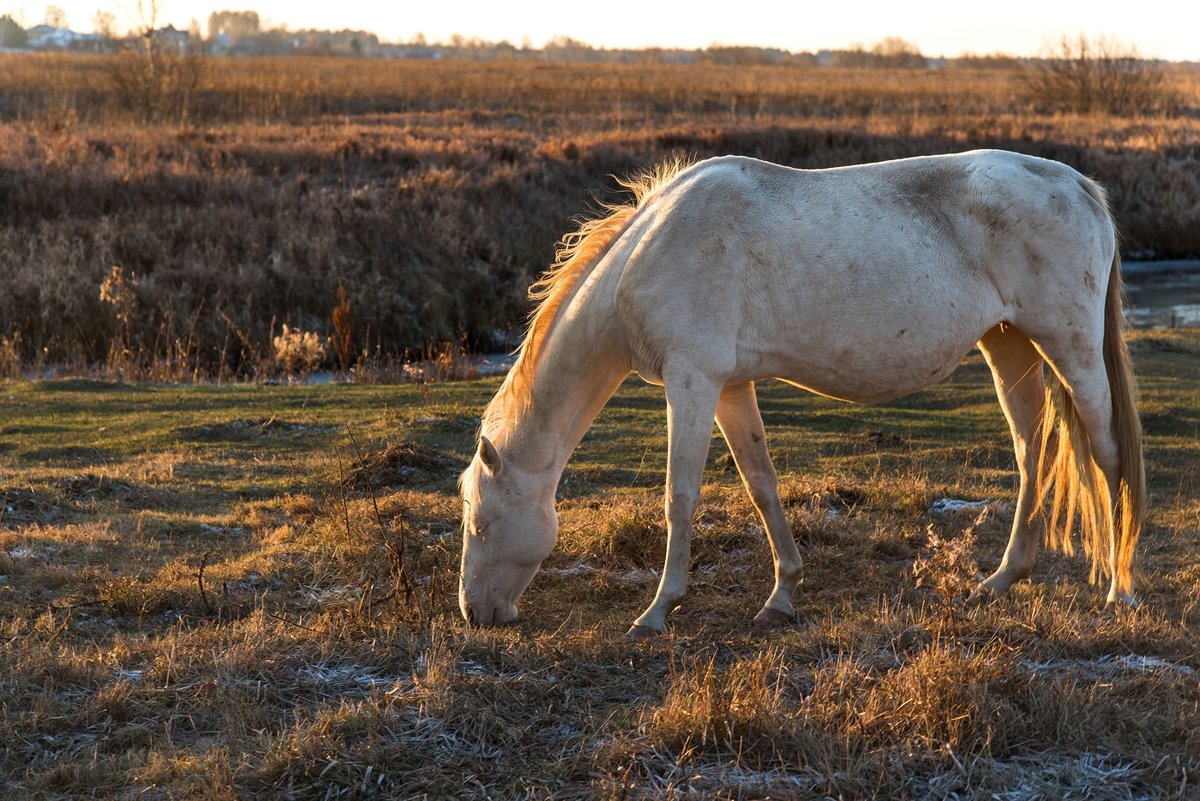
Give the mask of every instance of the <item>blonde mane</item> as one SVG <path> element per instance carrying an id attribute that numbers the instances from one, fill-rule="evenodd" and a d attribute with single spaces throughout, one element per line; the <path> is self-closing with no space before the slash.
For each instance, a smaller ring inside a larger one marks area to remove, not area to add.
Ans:
<path id="1" fill-rule="evenodd" d="M 555 259 L 545 273 L 530 286 L 528 294 L 537 304 L 532 312 L 522 341 L 515 352 L 516 360 L 501 388 L 485 410 L 483 419 L 485 433 L 497 423 L 505 421 L 530 403 L 534 371 L 543 345 L 561 310 L 571 299 L 584 278 L 600 260 L 651 196 L 693 162 L 682 158 L 676 158 L 661 163 L 650 169 L 616 181 L 633 195 L 629 202 L 603 205 L 600 216 L 584 220 L 577 229 L 564 235 L 557 246 Z"/>

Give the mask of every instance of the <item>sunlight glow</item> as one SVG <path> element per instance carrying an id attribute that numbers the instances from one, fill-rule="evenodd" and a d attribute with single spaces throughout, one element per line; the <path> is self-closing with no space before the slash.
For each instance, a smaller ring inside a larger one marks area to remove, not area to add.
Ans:
<path id="1" fill-rule="evenodd" d="M 567 3 L 532 0 L 498 3 L 488 0 L 467 0 L 458 2 L 382 4 L 366 0 L 346 0 L 338 4 L 276 0 L 218 3 L 207 0 L 160 0 L 158 20 L 185 30 L 194 19 L 207 34 L 207 16 L 214 10 L 256 9 L 266 25 L 306 28 L 367 30 L 390 42 L 410 41 L 420 32 L 431 42 L 446 41 L 453 35 L 539 47 L 552 37 L 567 36 L 601 48 L 703 48 L 715 43 L 813 51 L 871 44 L 894 35 L 915 43 L 926 56 L 1002 53 L 1021 56 L 1040 54 L 1047 43 L 1064 35 L 1108 36 L 1136 47 L 1143 56 L 1188 61 L 1200 60 L 1200 47 L 1192 25 L 1182 23 L 1183 6 L 1174 0 L 1149 0 L 1136 4 L 1106 4 L 1077 0 L 1049 3 L 1033 0 L 1011 0 L 1002 4 L 968 4 L 947 1 L 898 3 L 888 0 L 863 0 L 850 4 L 805 2 L 784 4 L 762 0 L 743 0 L 718 15 L 699 5 L 681 10 L 680 4 L 657 1 L 613 4 Z M 65 11 L 69 25 L 79 31 L 91 31 L 97 10 L 112 12 L 123 30 L 138 20 L 138 0 L 66 0 L 54 4 Z M 27 27 L 45 19 L 45 6 L 24 0 L 21 6 L 4 8 Z"/>

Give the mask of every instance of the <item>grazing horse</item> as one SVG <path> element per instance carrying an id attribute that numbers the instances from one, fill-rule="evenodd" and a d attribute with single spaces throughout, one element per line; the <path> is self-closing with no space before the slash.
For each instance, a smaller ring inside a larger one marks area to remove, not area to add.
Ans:
<path id="1" fill-rule="evenodd" d="M 609 397 L 631 371 L 666 390 L 669 449 L 665 497 L 667 536 L 665 564 L 654 600 L 629 631 L 636 637 L 665 631 L 667 614 L 685 597 L 691 538 L 714 416 L 764 526 L 774 559 L 775 587 L 754 622 L 773 626 L 795 619 L 791 596 L 803 564 L 782 510 L 753 383 L 771 376 L 831 398 L 863 403 L 884 401 L 917 391 L 947 377 L 976 344 L 988 363 L 1013 439 L 1020 482 L 1011 537 L 998 569 L 976 587 L 975 600 L 998 596 L 1031 573 L 1040 537 L 1070 554 L 1075 518 L 1093 573 L 1109 578 L 1108 602 L 1133 604 L 1133 559 L 1145 503 L 1144 466 L 1129 355 L 1123 337 L 1122 292 L 1115 230 L 1102 188 L 1063 164 L 1009 152 L 978 151 L 822 170 L 800 170 L 735 155 L 664 167 L 626 183 L 635 197 L 565 237 L 553 266 L 529 291 L 538 303 L 512 369 L 484 413 L 477 452 L 461 479 L 464 535 L 459 600 L 464 618 L 482 626 L 515 620 L 516 602 L 557 542 L 556 487 L 569 457 Z"/>

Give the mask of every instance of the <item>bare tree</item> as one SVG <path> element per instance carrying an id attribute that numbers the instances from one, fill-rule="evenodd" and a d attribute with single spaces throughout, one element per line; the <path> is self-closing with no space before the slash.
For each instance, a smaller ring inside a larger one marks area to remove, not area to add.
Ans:
<path id="1" fill-rule="evenodd" d="M 922 68 L 927 66 L 927 61 L 915 44 L 899 37 L 887 37 L 874 45 L 868 50 L 858 43 L 853 44 L 847 49 L 835 51 L 833 55 L 833 63 L 838 66 L 851 67 L 901 68 Z"/>
<path id="2" fill-rule="evenodd" d="M 902 38 L 892 36 L 882 40 L 871 48 L 871 53 L 881 66 L 918 68 L 927 66 L 927 61 L 915 44 Z"/>
<path id="3" fill-rule="evenodd" d="M 213 11 L 208 18 L 209 37 L 214 40 L 219 36 L 227 36 L 233 42 L 257 36 L 261 32 L 260 17 L 256 11 Z"/>
<path id="4" fill-rule="evenodd" d="M 145 121 L 172 120 L 185 124 L 190 116 L 196 92 L 202 81 L 206 63 L 197 43 L 173 28 L 162 29 L 158 27 L 158 0 L 139 0 L 137 7 L 138 19 L 133 30 L 139 35 L 136 46 L 123 52 L 111 62 L 109 73 L 117 92 L 128 109 Z"/>
<path id="5" fill-rule="evenodd" d="M 114 39 L 116 30 L 116 16 L 110 12 L 98 9 L 93 16 L 92 22 L 95 33 L 107 40 Z"/>
<path id="6" fill-rule="evenodd" d="M 56 29 L 65 29 L 68 25 L 67 17 L 64 10 L 60 7 L 56 5 L 48 5 L 45 10 L 44 19 L 44 24 Z"/>
<path id="7" fill-rule="evenodd" d="M 1044 53 L 1043 57 L 1026 66 L 1020 75 L 1026 96 L 1034 104 L 1053 111 L 1084 113 L 1106 113 L 1123 115 L 1160 112 L 1171 107 L 1171 96 L 1165 85 L 1165 73 L 1161 64 L 1141 58 L 1136 49 L 1109 38 L 1090 38 L 1082 34 L 1076 37 L 1064 36 Z"/>

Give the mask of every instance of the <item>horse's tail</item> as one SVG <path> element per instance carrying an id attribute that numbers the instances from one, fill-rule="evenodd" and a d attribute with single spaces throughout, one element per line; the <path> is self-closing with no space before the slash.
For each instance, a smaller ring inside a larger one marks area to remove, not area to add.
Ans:
<path id="1" fill-rule="evenodd" d="M 1135 386 L 1130 356 L 1125 342 L 1120 257 L 1114 254 L 1107 290 L 1103 353 L 1112 402 L 1112 430 L 1118 450 L 1117 496 L 1112 498 L 1109 484 L 1095 462 L 1091 442 L 1071 396 L 1053 370 L 1048 371 L 1046 405 L 1041 422 L 1041 451 L 1038 468 L 1039 511 L 1049 496 L 1052 505 L 1046 522 L 1047 543 L 1069 554 L 1073 553 L 1071 526 L 1078 512 L 1083 549 L 1092 561 L 1091 580 L 1116 573 L 1115 588 L 1129 598 L 1132 592 L 1135 548 L 1143 520 L 1146 495 L 1141 428 L 1135 405 Z"/>

